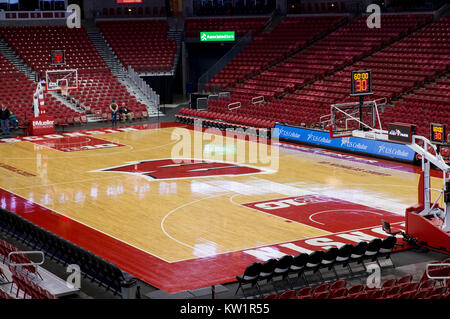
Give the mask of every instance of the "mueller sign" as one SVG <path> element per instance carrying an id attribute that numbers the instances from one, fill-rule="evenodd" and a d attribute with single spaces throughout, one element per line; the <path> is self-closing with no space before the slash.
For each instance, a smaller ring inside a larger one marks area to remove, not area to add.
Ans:
<path id="1" fill-rule="evenodd" d="M 39 129 L 52 128 L 54 125 L 54 120 L 48 120 L 40 121 L 42 120 L 38 120 L 36 121 L 32 121 L 33 128 L 35 129 Z"/>

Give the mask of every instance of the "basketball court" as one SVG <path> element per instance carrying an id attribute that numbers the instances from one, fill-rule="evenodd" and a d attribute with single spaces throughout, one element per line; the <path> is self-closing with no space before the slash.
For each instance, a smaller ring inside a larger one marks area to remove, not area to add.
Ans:
<path id="1" fill-rule="evenodd" d="M 191 126 L 174 123 L 165 123 L 80 131 L 6 139 L 0 141 L 0 207 L 16 213 L 38 225 L 112 262 L 122 269 L 156 287 L 170 293 L 233 281 L 251 261 L 310 251 L 387 235 L 381 230 L 381 220 L 386 220 L 400 228 L 404 227 L 404 210 L 416 202 L 419 167 L 280 142 L 267 145 L 268 153 L 277 155 L 277 162 L 249 163 L 250 155 L 264 143 L 232 138 L 195 130 Z M 192 135 L 192 156 L 181 161 L 174 153 L 180 154 L 180 142 Z M 240 162 L 237 154 L 242 144 L 247 152 L 246 160 Z M 195 152 L 195 133 L 201 142 L 201 158 Z M 432 184 L 440 185 L 438 176 L 432 178 Z"/>

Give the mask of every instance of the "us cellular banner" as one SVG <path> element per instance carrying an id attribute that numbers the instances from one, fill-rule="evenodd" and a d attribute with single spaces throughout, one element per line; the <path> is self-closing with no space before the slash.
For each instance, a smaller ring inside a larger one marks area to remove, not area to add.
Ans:
<path id="1" fill-rule="evenodd" d="M 275 128 L 272 135 L 284 139 L 304 143 L 332 148 L 338 150 L 356 152 L 379 157 L 397 159 L 397 160 L 413 162 L 415 157 L 415 152 L 406 145 L 388 142 L 360 138 L 356 137 L 334 138 L 330 138 L 329 133 L 313 130 L 276 124 Z"/>

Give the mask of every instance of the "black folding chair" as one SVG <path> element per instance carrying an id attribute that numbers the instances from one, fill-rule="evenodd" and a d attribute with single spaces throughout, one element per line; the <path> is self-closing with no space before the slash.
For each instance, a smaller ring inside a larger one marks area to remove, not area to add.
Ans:
<path id="1" fill-rule="evenodd" d="M 302 277 L 305 281 L 306 282 L 304 274 L 304 272 L 306 268 L 306 263 L 308 262 L 309 256 L 307 253 L 299 253 L 299 254 L 293 257 L 292 263 L 289 270 L 289 274 L 296 274 L 298 279 Z"/>
<path id="2" fill-rule="evenodd" d="M 289 255 L 285 255 L 279 259 L 274 270 L 273 277 L 273 278 L 280 277 L 284 280 L 288 279 L 286 280 L 292 289 L 292 285 L 289 280 L 289 276 L 288 276 L 290 268 L 291 265 L 293 260 L 293 256 Z"/>
<path id="3" fill-rule="evenodd" d="M 326 250 L 323 255 L 321 263 L 318 270 L 320 274 L 320 269 L 322 269 L 333 270 L 333 271 L 337 279 L 338 275 L 334 267 L 339 250 L 335 247 L 333 247 Z"/>
<path id="4" fill-rule="evenodd" d="M 319 250 L 321 251 L 315 251 L 310 254 L 307 262 L 305 272 L 310 271 L 312 271 L 313 274 L 317 273 L 318 270 L 321 264 L 322 259 L 324 254 L 324 251 Z M 323 283 L 323 278 L 320 272 L 319 273 L 320 279 Z M 308 286 L 309 284 L 305 275 L 305 281 L 307 282 Z"/>
<path id="5" fill-rule="evenodd" d="M 384 257 L 386 261 L 388 259 L 392 262 L 392 267 L 395 268 L 395 266 L 390 256 L 392 252 L 392 251 L 396 245 L 397 239 L 395 236 L 389 236 L 385 238 L 384 238 L 381 243 L 377 258 L 378 263 L 381 268 L 381 264 L 379 262 L 378 258 Z"/>
<path id="6" fill-rule="evenodd" d="M 380 238 L 375 238 L 368 243 L 367 248 L 365 252 L 364 257 L 363 259 L 366 260 L 373 262 L 375 262 L 375 260 L 381 269 L 381 267 L 378 261 L 378 257 L 379 251 L 381 247 L 382 241 Z"/>
<path id="7" fill-rule="evenodd" d="M 259 287 L 261 288 L 260 282 L 265 280 L 267 284 L 271 281 L 274 274 L 274 271 L 278 262 L 277 259 L 273 258 L 264 262 L 261 267 L 260 272 L 257 279 Z"/>
<path id="8" fill-rule="evenodd" d="M 368 244 L 367 242 L 360 242 L 354 246 L 353 247 L 350 257 L 349 265 L 354 262 L 356 262 L 356 264 L 362 264 L 362 267 L 363 265 L 365 271 L 367 271 L 367 269 L 363 261 Z"/>
<path id="9" fill-rule="evenodd" d="M 353 245 L 349 244 L 345 244 L 338 249 L 338 252 L 336 257 L 335 266 L 340 265 L 342 265 L 342 267 L 347 267 L 352 277 L 353 273 L 351 267 L 349 266 L 350 256 L 352 252 L 353 248 Z"/>
<path id="10" fill-rule="evenodd" d="M 260 295 L 261 295 L 261 292 L 258 284 L 258 280 L 260 272 L 261 272 L 262 264 L 258 262 L 254 262 L 248 266 L 247 267 L 242 275 L 237 275 L 236 278 L 239 283 L 238 287 L 235 293 L 235 296 L 239 290 L 241 288 L 245 298 L 247 298 L 243 285 L 248 284 L 252 287 L 256 286 Z"/>

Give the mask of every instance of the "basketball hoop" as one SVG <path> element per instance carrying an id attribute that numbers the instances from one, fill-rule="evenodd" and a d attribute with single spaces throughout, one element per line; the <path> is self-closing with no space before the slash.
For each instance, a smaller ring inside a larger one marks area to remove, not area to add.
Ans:
<path id="1" fill-rule="evenodd" d="M 47 91 L 60 91 L 64 95 L 63 91 L 78 89 L 78 73 L 76 69 L 71 69 L 67 70 L 46 70 L 46 81 Z"/>
<path id="2" fill-rule="evenodd" d="M 63 85 L 62 87 L 61 85 L 61 95 L 67 97 L 68 95 L 68 91 L 69 91 L 67 86 Z"/>

